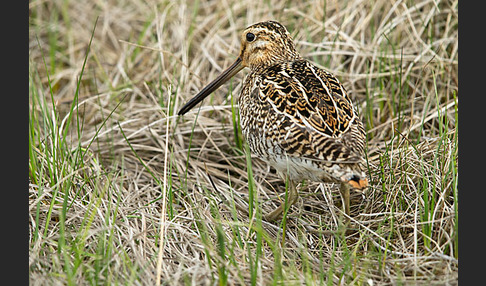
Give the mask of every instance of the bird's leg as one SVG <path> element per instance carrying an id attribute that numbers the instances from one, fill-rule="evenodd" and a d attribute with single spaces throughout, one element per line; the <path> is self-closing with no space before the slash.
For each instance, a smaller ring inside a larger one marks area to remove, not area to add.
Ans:
<path id="1" fill-rule="evenodd" d="M 297 200 L 298 196 L 298 192 L 296 188 L 295 184 L 293 181 L 289 180 L 288 189 L 288 191 L 286 203 L 285 202 L 280 205 L 280 206 L 270 213 L 266 214 L 264 217 L 265 220 L 271 222 L 276 221 L 280 216 L 283 212 L 285 207 L 287 206 L 287 209 Z"/>
<path id="2" fill-rule="evenodd" d="M 344 201 L 344 211 L 346 215 L 349 216 L 350 214 L 350 187 L 346 182 L 342 182 L 340 188 L 341 195 Z M 348 219 L 350 218 L 346 217 L 345 221 L 347 222 L 350 220 Z"/>

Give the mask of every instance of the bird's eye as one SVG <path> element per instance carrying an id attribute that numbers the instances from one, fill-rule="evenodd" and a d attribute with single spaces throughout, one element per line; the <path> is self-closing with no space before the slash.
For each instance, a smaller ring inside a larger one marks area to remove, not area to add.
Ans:
<path id="1" fill-rule="evenodd" d="M 246 39 L 248 42 L 252 42 L 256 37 L 254 34 L 249 32 L 249 33 L 246 34 Z"/>

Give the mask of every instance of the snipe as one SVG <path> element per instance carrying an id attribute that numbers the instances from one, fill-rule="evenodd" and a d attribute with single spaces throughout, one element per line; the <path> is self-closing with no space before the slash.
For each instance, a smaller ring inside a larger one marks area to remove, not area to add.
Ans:
<path id="1" fill-rule="evenodd" d="M 345 214 L 349 215 L 349 202 L 350 188 L 363 190 L 368 184 L 365 172 L 363 153 L 365 138 L 365 129 L 345 89 L 334 75 L 317 67 L 300 56 L 286 28 L 276 21 L 266 21 L 252 25 L 245 29 L 241 36 L 241 47 L 239 55 L 235 62 L 180 109 L 178 115 L 183 115 L 246 66 L 251 70 L 245 79 L 238 101 L 239 105 L 242 132 L 250 148 L 251 152 L 275 168 L 281 177 L 289 181 L 288 207 L 297 200 L 298 196 L 295 184 L 305 179 L 321 182 L 340 182 Z M 264 217 L 267 221 L 277 220 L 285 208 L 283 203 L 278 208 Z"/>

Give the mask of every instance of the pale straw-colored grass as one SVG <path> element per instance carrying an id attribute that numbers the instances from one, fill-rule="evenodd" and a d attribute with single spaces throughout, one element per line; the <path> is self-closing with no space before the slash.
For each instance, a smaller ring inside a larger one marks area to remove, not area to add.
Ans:
<path id="1" fill-rule="evenodd" d="M 157 2 L 155 1 L 33 1 L 29 2 L 30 24 L 30 150 L 29 166 L 30 284 L 37 285 L 119 284 L 123 285 L 186 284 L 194 285 L 305 284 L 377 285 L 414 284 L 456 285 L 458 276 L 457 211 L 458 6 L 456 1 L 262 1 L 230 1 Z M 365 123 L 368 137 L 367 152 L 370 186 L 365 194 L 353 194 L 351 220 L 358 231 L 342 232 L 341 198 L 336 185 L 307 182 L 301 185 L 300 198 L 281 225 L 261 221 L 261 215 L 278 206 L 284 198 L 285 184 L 271 168 L 257 158 L 251 157 L 251 179 L 242 135 L 234 131 L 235 121 L 230 102 L 236 102 L 245 73 L 241 73 L 181 119 L 174 115 L 183 104 L 234 60 L 239 50 L 239 33 L 251 23 L 274 18 L 287 26 L 303 56 L 337 75 L 346 87 Z M 92 41 L 84 70 L 83 63 L 92 35 Z M 257 198 L 249 205 L 249 197 Z"/>

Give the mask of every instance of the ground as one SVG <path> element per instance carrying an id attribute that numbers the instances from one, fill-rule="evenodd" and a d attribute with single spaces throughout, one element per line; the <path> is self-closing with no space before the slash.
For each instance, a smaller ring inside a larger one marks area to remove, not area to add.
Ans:
<path id="1" fill-rule="evenodd" d="M 117 284 L 122 285 L 215 285 L 319 284 L 334 285 L 456 285 L 458 276 L 458 189 L 457 182 L 458 132 L 458 1 L 450 1 L 246 1 L 55 1 L 29 1 L 29 272 L 31 285 Z M 249 154 L 239 129 L 237 100 L 245 70 L 182 118 L 176 115 L 178 109 L 233 61 L 239 52 L 239 33 L 250 24 L 271 18 L 285 24 L 295 41 L 297 49 L 306 59 L 335 74 L 347 89 L 367 130 L 366 156 L 370 186 L 365 193 L 352 193 L 351 228 L 344 229 L 339 185 L 310 182 L 299 183 L 300 198 L 280 222 L 268 223 L 260 218 L 285 200 L 285 184 L 271 167 Z"/>

